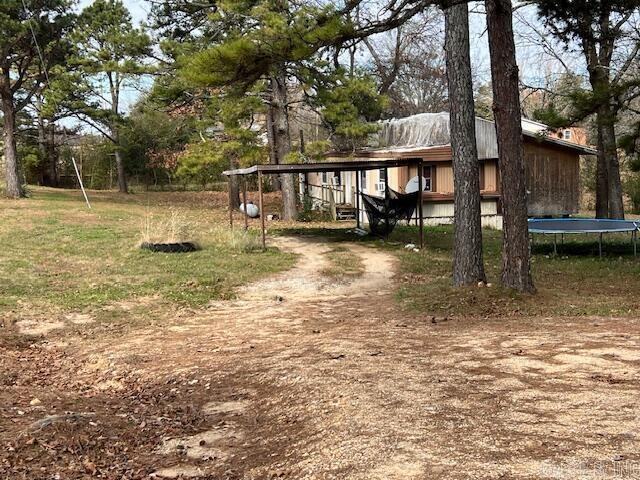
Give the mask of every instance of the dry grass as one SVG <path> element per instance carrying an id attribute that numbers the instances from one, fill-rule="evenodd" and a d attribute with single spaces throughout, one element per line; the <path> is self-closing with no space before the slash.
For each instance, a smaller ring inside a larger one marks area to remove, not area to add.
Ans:
<path id="1" fill-rule="evenodd" d="M 154 215 L 151 211 L 147 211 L 143 221 L 140 237 L 141 237 L 140 243 L 171 243 L 192 242 L 196 241 L 194 230 L 195 225 L 188 218 L 185 212 L 170 207 L 168 212 Z"/>
<path id="2" fill-rule="evenodd" d="M 214 226 L 209 232 L 211 237 L 217 244 L 224 245 L 232 251 L 247 253 L 258 251 L 262 249 L 261 239 L 258 232 L 254 230 L 246 230 L 239 228 L 230 229 L 227 227 Z"/>
<path id="3" fill-rule="evenodd" d="M 360 277 L 363 275 L 365 268 L 362 259 L 347 248 L 339 246 L 334 246 L 325 254 L 330 264 L 322 270 L 322 274 L 338 281 Z"/>

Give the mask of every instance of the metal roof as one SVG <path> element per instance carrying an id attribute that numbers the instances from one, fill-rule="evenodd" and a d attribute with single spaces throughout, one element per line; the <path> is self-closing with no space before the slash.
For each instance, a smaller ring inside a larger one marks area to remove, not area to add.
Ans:
<path id="1" fill-rule="evenodd" d="M 398 158 L 400 159 L 335 161 L 312 163 L 280 164 L 267 164 L 255 165 L 247 168 L 230 170 L 222 172 L 224 176 L 243 175 L 247 175 L 259 173 L 265 174 L 300 173 L 329 172 L 374 170 L 384 168 L 389 168 L 409 166 L 418 164 L 422 159 L 416 158 Z"/>

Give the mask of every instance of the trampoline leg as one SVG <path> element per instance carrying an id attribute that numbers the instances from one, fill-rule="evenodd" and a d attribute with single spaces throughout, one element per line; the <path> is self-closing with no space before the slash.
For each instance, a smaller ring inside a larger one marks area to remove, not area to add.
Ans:
<path id="1" fill-rule="evenodd" d="M 634 231 L 632 236 L 633 238 L 633 243 L 634 257 L 637 257 L 637 231 Z"/>
<path id="2" fill-rule="evenodd" d="M 602 241 L 603 235 L 601 232 L 599 235 L 599 255 L 601 259 L 602 257 Z"/>
<path id="3" fill-rule="evenodd" d="M 554 256 L 557 255 L 557 234 L 554 234 Z"/>

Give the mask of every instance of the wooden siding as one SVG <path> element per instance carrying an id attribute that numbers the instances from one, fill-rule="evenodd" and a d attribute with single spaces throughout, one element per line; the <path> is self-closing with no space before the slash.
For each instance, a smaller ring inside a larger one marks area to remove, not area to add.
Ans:
<path id="1" fill-rule="evenodd" d="M 529 215 L 535 216 L 575 214 L 579 211 L 580 194 L 579 185 L 579 156 L 577 152 L 564 146 L 525 137 L 524 149 L 527 181 Z M 451 150 L 449 146 L 394 152 L 368 152 L 359 154 L 359 160 L 383 158 L 387 159 L 400 158 L 422 158 L 424 165 L 431 165 L 433 193 L 429 197 L 425 196 L 425 202 L 434 201 L 452 201 L 453 185 L 453 174 L 451 164 Z M 483 198 L 498 198 L 500 190 L 499 170 L 496 159 L 486 159 L 481 162 L 482 173 L 481 177 Z M 417 167 L 389 168 L 389 184 L 392 188 L 402 191 L 409 179 L 417 175 Z M 376 195 L 375 185 L 379 180 L 379 170 L 367 171 L 367 185 L 363 185 L 366 193 Z M 500 202 L 497 206 L 500 215 Z"/>
<path id="2" fill-rule="evenodd" d="M 498 190 L 497 179 L 497 162 L 494 160 L 488 160 L 484 162 L 483 167 L 484 182 L 483 191 L 491 192 L 495 192 Z"/>
<path id="3" fill-rule="evenodd" d="M 579 207 L 579 156 L 559 149 L 529 143 L 525 145 L 525 160 L 527 180 L 528 202 L 528 212 L 530 216 L 563 215 L 578 213 Z"/>
<path id="4" fill-rule="evenodd" d="M 440 164 L 436 166 L 437 186 L 436 192 L 446 194 L 453 193 L 454 189 L 453 172 L 451 163 L 446 164 Z"/>

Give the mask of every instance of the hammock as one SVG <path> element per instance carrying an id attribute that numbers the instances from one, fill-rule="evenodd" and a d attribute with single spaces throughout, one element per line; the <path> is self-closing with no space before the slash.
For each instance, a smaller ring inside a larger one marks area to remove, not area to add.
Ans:
<path id="1" fill-rule="evenodd" d="M 384 198 L 361 194 L 365 211 L 366 211 L 369 222 L 369 226 L 372 234 L 386 237 L 392 232 L 399 220 L 410 220 L 413 215 L 418 200 L 419 192 L 407 194 L 402 194 L 391 189 L 387 186 Z"/>

